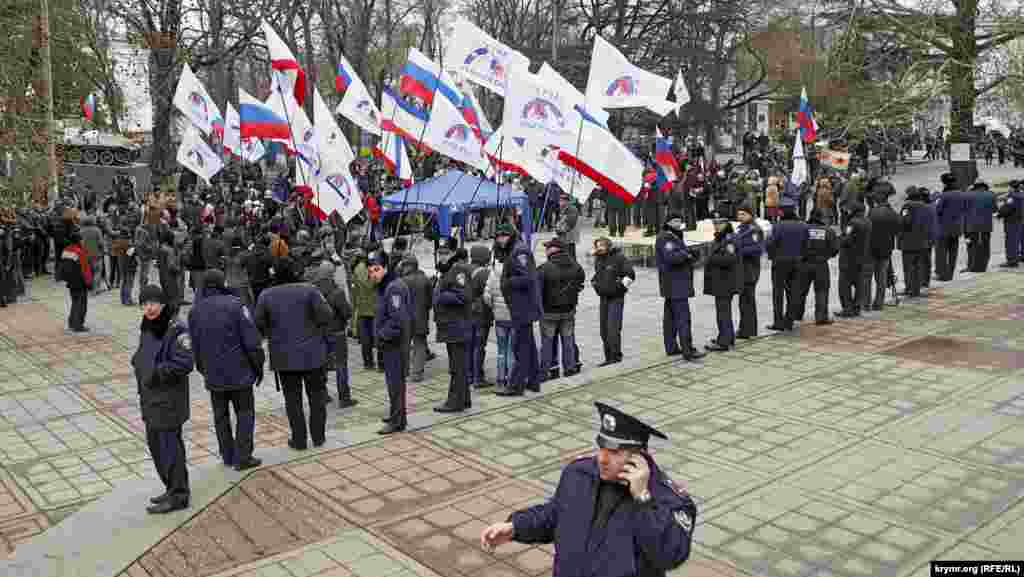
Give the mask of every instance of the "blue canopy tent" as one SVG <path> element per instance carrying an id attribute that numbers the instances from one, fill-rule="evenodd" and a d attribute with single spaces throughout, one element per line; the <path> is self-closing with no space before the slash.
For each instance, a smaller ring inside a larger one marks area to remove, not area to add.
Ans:
<path id="1" fill-rule="evenodd" d="M 499 186 L 494 182 L 451 169 L 445 174 L 419 182 L 406 189 L 383 198 L 382 209 L 385 214 L 413 210 L 435 214 L 440 234 L 444 237 L 450 236 L 452 226 L 457 226 L 465 222 L 465 214 L 467 210 L 494 208 L 519 208 L 523 217 L 524 230 L 520 232 L 527 240 L 532 233 L 528 196 L 525 192 L 506 185 Z"/>

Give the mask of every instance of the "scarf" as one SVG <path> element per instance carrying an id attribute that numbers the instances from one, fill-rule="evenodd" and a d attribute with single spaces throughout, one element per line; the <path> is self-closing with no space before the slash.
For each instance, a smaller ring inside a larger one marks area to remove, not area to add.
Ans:
<path id="1" fill-rule="evenodd" d="M 92 286 L 93 277 L 87 254 L 80 244 L 76 243 L 66 246 L 63 250 L 61 259 L 70 259 L 78 261 L 85 284 L 88 286 Z"/>
<path id="2" fill-rule="evenodd" d="M 140 327 L 143 332 L 150 332 L 162 340 L 169 327 L 170 323 L 176 316 L 176 312 L 171 305 L 164 305 L 160 315 L 156 319 L 150 320 L 144 317 Z"/>

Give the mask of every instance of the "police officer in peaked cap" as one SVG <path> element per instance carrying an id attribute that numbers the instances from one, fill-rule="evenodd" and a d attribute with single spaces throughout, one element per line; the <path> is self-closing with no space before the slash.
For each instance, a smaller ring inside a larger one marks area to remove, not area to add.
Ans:
<path id="1" fill-rule="evenodd" d="M 554 496 L 545 503 L 512 513 L 506 522 L 489 526 L 481 533 L 481 546 L 488 552 L 511 541 L 527 544 L 555 543 L 557 552 L 553 575 L 660 577 L 685 562 L 689 557 L 697 510 L 693 499 L 657 466 L 648 451 L 648 440 L 653 436 L 666 440 L 665 435 L 633 417 L 602 403 L 595 403 L 600 415 L 601 427 L 596 439 L 598 455 L 578 459 L 564 469 Z"/>

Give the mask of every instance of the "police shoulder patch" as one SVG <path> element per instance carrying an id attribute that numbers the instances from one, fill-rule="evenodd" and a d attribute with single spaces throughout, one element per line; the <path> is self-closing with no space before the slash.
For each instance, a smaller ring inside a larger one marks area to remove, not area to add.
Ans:
<path id="1" fill-rule="evenodd" d="M 848 225 L 845 230 L 845 234 L 847 234 L 848 235 L 853 233 L 853 227 L 850 225 Z"/>
<path id="2" fill-rule="evenodd" d="M 456 276 L 456 281 L 459 286 L 465 286 L 466 282 L 466 279 L 465 274 L 460 272 Z"/>
<path id="3" fill-rule="evenodd" d="M 1006 204 L 1012 204 L 1014 203 L 1014 199 L 1013 197 L 1009 197 L 1006 202 Z"/>
<path id="4" fill-rule="evenodd" d="M 763 234 L 759 229 L 755 229 L 753 233 L 753 238 L 755 243 L 761 243 L 763 239 Z"/>
<path id="5" fill-rule="evenodd" d="M 518 261 L 521 266 L 526 267 L 528 266 L 529 261 L 529 257 L 528 255 L 524 253 L 525 254 L 520 254 L 518 257 Z"/>
<path id="6" fill-rule="evenodd" d="M 400 310 L 402 307 L 402 300 L 401 295 L 397 294 L 393 294 L 391 297 L 391 301 L 392 307 L 396 310 Z"/>
<path id="7" fill-rule="evenodd" d="M 670 251 L 675 250 L 675 243 L 671 241 L 669 241 L 665 243 L 664 248 L 665 251 Z"/>
<path id="8" fill-rule="evenodd" d="M 684 511 L 680 510 L 681 511 L 674 511 L 673 514 L 674 519 L 678 525 L 685 530 L 687 534 L 691 534 L 693 529 L 693 521 Z"/>
<path id="9" fill-rule="evenodd" d="M 910 212 L 910 209 L 908 208 L 903 208 L 901 212 L 902 216 L 906 217 L 909 216 Z"/>
<path id="10" fill-rule="evenodd" d="M 251 314 L 247 306 L 243 305 L 241 307 L 241 313 L 243 317 L 244 318 L 249 321 L 253 321 L 252 320 Z"/>
<path id="11" fill-rule="evenodd" d="M 192 345 L 191 341 L 190 336 L 187 332 L 183 332 L 177 337 L 176 344 L 181 349 L 191 352 L 192 350 Z"/>
<path id="12" fill-rule="evenodd" d="M 663 481 L 664 484 L 679 496 L 687 496 L 689 495 L 684 486 L 666 477 Z"/>

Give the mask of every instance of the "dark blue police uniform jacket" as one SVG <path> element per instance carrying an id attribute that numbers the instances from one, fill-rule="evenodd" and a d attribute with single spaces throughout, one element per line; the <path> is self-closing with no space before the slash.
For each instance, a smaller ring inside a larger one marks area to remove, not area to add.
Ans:
<path id="1" fill-rule="evenodd" d="M 594 456 L 574 461 L 564 469 L 554 497 L 546 503 L 513 513 L 510 518 L 514 528 L 513 540 L 522 543 L 554 543 L 556 549 L 553 571 L 554 577 L 661 577 L 688 559 L 696 515 L 696 506 L 690 497 L 676 490 L 670 479 L 648 458 L 651 469 L 650 491 L 652 498 L 648 503 L 640 504 L 627 496 L 617 504 L 603 530 L 591 529 L 600 483 L 599 469 Z"/>
<path id="2" fill-rule="evenodd" d="M 385 345 L 392 348 L 397 347 L 401 344 L 403 334 L 406 338 L 411 334 L 412 312 L 413 301 L 411 293 L 404 281 L 389 270 L 378 286 L 374 323 L 374 335 Z"/>
<path id="3" fill-rule="evenodd" d="M 695 296 L 693 284 L 693 272 L 692 268 L 694 256 L 688 251 L 685 240 L 670 232 L 663 232 L 656 239 L 655 248 L 656 266 L 658 270 L 660 295 L 666 299 L 687 299 Z"/>
<path id="4" fill-rule="evenodd" d="M 194 367 L 191 339 L 186 324 L 173 320 L 162 338 L 148 331 L 142 332 L 138 349 L 131 359 L 138 387 L 142 417 L 148 428 L 155 430 L 174 430 L 188 421 L 190 416 L 189 383 L 188 378 Z"/>
<path id="5" fill-rule="evenodd" d="M 265 357 L 259 332 L 249 311 L 239 298 L 219 288 L 207 288 L 207 296 L 193 306 L 188 318 L 197 370 L 203 375 L 208 389 L 216 391 L 239 390 L 251 387 L 263 369 Z"/>

